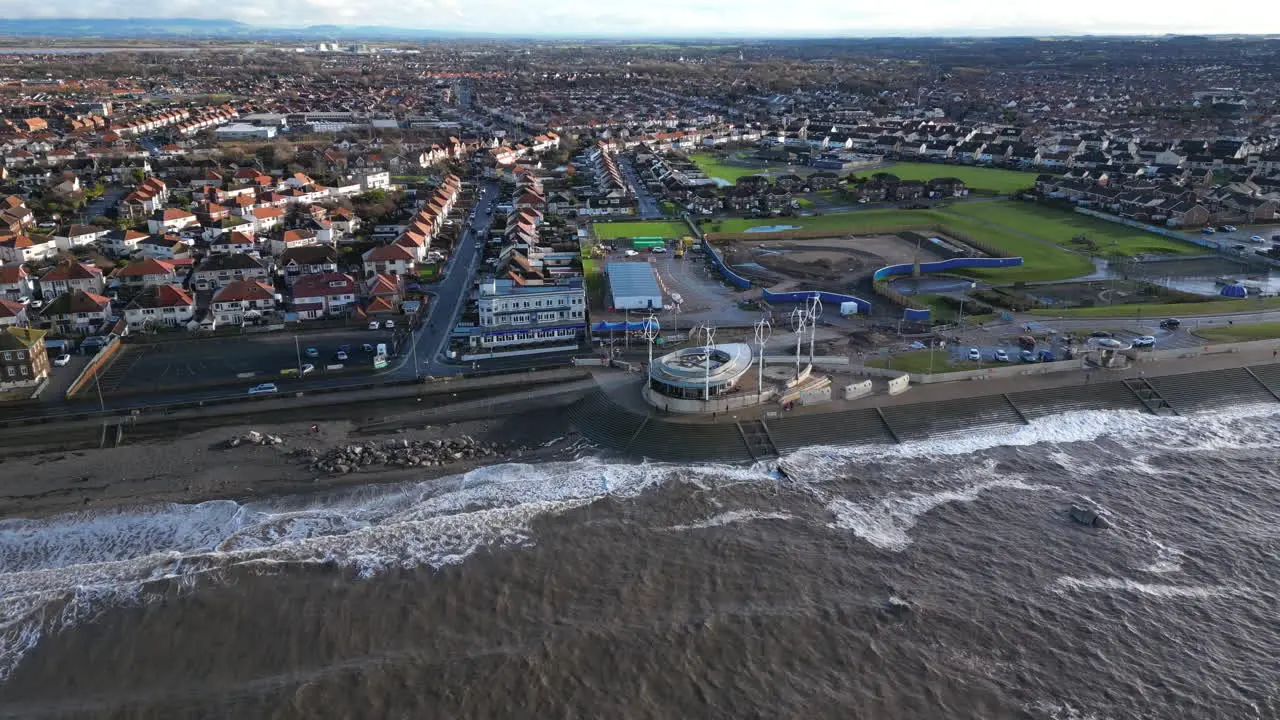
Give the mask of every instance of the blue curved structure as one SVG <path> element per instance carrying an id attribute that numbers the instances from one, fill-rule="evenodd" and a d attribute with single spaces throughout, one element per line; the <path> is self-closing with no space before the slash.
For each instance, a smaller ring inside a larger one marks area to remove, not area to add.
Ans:
<path id="1" fill-rule="evenodd" d="M 1248 291 L 1245 286 L 1238 284 L 1224 286 L 1220 291 L 1220 296 L 1231 298 L 1246 298 L 1248 295 Z"/>
<path id="2" fill-rule="evenodd" d="M 1004 268 L 1021 266 L 1024 258 L 1018 257 L 1009 258 L 955 258 L 947 260 L 929 263 L 920 263 L 920 273 L 941 273 L 959 269 L 974 268 Z M 899 264 L 884 267 L 876 271 L 873 276 L 873 280 L 882 280 L 893 276 L 910 274 L 914 272 L 914 264 Z"/>

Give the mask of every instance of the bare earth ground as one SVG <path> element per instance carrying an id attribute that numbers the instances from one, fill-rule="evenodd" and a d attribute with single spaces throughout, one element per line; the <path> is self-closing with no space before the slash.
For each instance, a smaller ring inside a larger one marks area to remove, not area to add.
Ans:
<path id="1" fill-rule="evenodd" d="M 333 490 L 355 485 L 427 479 L 464 472 L 486 463 L 459 462 L 445 466 L 400 469 L 364 468 L 346 475 L 328 475 L 310 471 L 307 460 L 290 455 L 299 448 L 313 448 L 322 453 L 336 446 L 389 438 L 416 440 L 451 439 L 466 434 L 477 440 L 498 443 L 503 454 L 496 460 L 551 459 L 567 451 L 576 438 L 558 409 L 546 409 L 484 420 L 403 427 L 387 434 L 366 435 L 351 421 L 318 422 L 319 432 L 312 433 L 309 422 L 240 425 L 203 430 L 192 434 L 104 449 L 57 451 L 0 459 L 0 517 L 36 517 L 75 511 L 170 503 L 193 503 L 218 499 L 252 500 L 271 496 Z M 284 437 L 283 445 L 227 447 L 227 439 L 251 429 Z"/>

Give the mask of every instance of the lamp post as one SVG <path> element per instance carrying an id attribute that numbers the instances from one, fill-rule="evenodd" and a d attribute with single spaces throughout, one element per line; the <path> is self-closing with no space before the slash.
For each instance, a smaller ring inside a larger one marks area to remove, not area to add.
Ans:
<path id="1" fill-rule="evenodd" d="M 302 375 L 302 365 L 301 361 L 299 339 L 295 333 L 294 337 L 295 341 L 295 350 L 297 366 L 298 376 L 301 377 Z"/>
<path id="2" fill-rule="evenodd" d="M 759 352 L 758 367 L 757 404 L 763 404 L 762 398 L 763 390 L 763 368 L 765 352 L 765 345 L 771 334 L 771 325 L 763 316 L 755 325 L 754 333 Z"/>

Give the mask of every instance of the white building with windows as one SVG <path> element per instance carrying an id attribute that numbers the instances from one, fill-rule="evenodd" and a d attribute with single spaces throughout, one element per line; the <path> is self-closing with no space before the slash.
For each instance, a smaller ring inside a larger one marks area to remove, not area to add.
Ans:
<path id="1" fill-rule="evenodd" d="M 489 280 L 481 284 L 478 301 L 480 321 L 479 332 L 471 337 L 472 354 L 463 358 L 531 354 L 569 350 L 578 347 L 586 336 L 586 296 L 581 278 L 573 278 L 556 285 L 521 285 L 510 279 Z"/>

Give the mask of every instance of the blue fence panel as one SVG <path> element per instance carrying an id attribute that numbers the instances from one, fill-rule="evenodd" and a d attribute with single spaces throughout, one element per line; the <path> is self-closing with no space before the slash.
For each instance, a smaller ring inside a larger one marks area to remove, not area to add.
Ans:
<path id="1" fill-rule="evenodd" d="M 751 282 L 732 271 L 724 262 L 720 254 L 703 238 L 702 245 L 704 251 L 711 259 L 712 263 L 725 279 L 736 288 L 743 290 L 747 289 L 751 286 Z"/>
<path id="2" fill-rule="evenodd" d="M 930 309 L 916 309 L 906 308 L 904 311 L 904 320 L 912 322 L 928 322 L 930 318 Z"/>
<path id="3" fill-rule="evenodd" d="M 763 299 L 771 303 L 800 303 L 805 302 L 816 295 L 822 302 L 833 305 L 837 305 L 844 302 L 853 302 L 857 304 L 860 313 L 868 313 L 871 308 L 871 303 L 863 299 L 848 295 L 823 291 L 798 291 L 779 293 L 773 293 L 766 289 L 762 293 Z"/>

